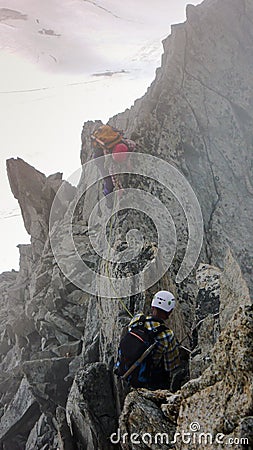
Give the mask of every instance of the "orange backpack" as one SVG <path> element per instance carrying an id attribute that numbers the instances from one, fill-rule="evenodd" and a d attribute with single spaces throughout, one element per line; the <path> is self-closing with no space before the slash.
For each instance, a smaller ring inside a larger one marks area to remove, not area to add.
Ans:
<path id="1" fill-rule="evenodd" d="M 121 142 L 123 138 L 123 135 L 117 130 L 108 125 L 101 125 L 91 136 L 94 142 L 95 146 L 105 147 L 108 150 L 112 150 L 113 147 L 117 144 Z"/>

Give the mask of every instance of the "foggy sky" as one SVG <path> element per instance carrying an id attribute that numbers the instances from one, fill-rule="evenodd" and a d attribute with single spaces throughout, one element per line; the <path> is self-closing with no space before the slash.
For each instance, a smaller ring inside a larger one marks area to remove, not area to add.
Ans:
<path id="1" fill-rule="evenodd" d="M 11 193 L 6 174 L 5 159 L 13 157 L 20 157 L 47 175 L 61 170 L 65 179 L 80 166 L 81 129 L 84 121 L 100 119 L 106 122 L 111 116 L 131 107 L 135 99 L 143 96 L 154 78 L 156 69 L 160 64 L 162 49 L 161 41 L 170 34 L 170 24 L 185 21 L 186 0 L 127 0 L 123 2 L 116 0 L 36 0 L 0 0 L 0 121 L 1 125 L 0 142 L 0 152 L 1 156 L 0 175 L 1 204 L 0 209 L 0 272 L 14 268 L 18 270 L 18 256 L 17 243 L 29 243 L 29 237 L 25 231 L 18 204 Z M 94 77 L 93 74 L 109 71 L 119 72 L 123 69 L 125 73 L 117 73 L 110 77 Z M 197 4 L 201 1 L 195 0 L 191 4 Z"/>

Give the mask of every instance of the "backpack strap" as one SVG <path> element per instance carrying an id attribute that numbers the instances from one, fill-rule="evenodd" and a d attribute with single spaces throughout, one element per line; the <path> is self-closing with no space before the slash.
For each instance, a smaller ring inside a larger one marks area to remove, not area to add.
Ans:
<path id="1" fill-rule="evenodd" d="M 143 327 L 145 326 L 146 316 L 142 314 L 138 319 L 137 321 L 132 324 L 130 328 L 132 329 L 133 328 L 137 326 L 139 327 Z"/>
<path id="2" fill-rule="evenodd" d="M 138 323 L 141 327 L 143 325 L 144 326 L 146 320 L 146 316 L 145 315 L 141 315 L 138 321 Z"/>
<path id="3" fill-rule="evenodd" d="M 167 329 L 168 328 L 164 325 L 166 324 L 161 324 L 161 325 L 153 329 L 151 330 L 153 331 L 151 331 L 154 337 L 155 337 L 159 334 Z"/>
<path id="4" fill-rule="evenodd" d="M 147 329 L 148 333 L 149 332 L 155 337 L 160 333 L 163 331 L 165 331 L 167 328 L 165 324 L 161 324 L 157 327 L 150 330 Z M 145 328 L 145 326 L 146 316 L 142 314 L 139 318 L 131 327 L 131 329 L 137 326 L 143 328 L 141 327 Z M 158 320 L 156 319 L 156 321 L 160 321 Z"/>

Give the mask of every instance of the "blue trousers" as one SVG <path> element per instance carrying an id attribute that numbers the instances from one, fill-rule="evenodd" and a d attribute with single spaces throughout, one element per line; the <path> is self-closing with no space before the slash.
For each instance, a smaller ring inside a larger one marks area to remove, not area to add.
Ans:
<path id="1" fill-rule="evenodd" d="M 103 193 L 105 196 L 113 192 L 114 187 L 111 176 L 110 176 L 108 172 L 104 166 L 104 164 L 102 160 L 99 160 L 95 161 L 100 173 L 103 177 Z M 101 156 L 105 155 L 104 154 L 102 149 L 97 148 L 94 152 L 94 158 L 95 160 Z"/>

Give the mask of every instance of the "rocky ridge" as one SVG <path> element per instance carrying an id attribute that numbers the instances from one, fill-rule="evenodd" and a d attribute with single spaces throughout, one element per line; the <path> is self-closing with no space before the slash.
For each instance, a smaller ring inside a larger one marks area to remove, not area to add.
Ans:
<path id="1" fill-rule="evenodd" d="M 26 228 L 31 237 L 31 245 L 20 245 L 20 270 L 0 274 L 1 295 L 0 334 L 0 449 L 5 450 L 107 449 L 120 447 L 128 449 L 168 448 L 177 432 L 176 449 L 196 448 L 196 442 L 184 443 L 182 437 L 192 423 L 198 423 L 200 430 L 191 430 L 197 440 L 199 431 L 210 433 L 213 439 L 220 433 L 227 439 L 249 438 L 248 447 L 239 444 L 237 448 L 252 448 L 252 310 L 250 304 L 252 246 L 251 229 L 253 207 L 251 182 L 252 154 L 253 85 L 251 76 L 253 7 L 249 0 L 207 0 L 197 7 L 187 6 L 187 23 L 173 26 L 172 33 L 164 42 L 162 65 L 146 95 L 129 110 L 111 119 L 110 123 L 122 129 L 137 142 L 139 151 L 156 155 L 177 167 L 190 183 L 198 198 L 204 218 L 204 243 L 199 259 L 198 269 L 179 285 L 174 282 L 187 240 L 187 224 L 181 208 L 173 197 L 149 180 L 136 177 L 133 186 L 153 193 L 170 208 L 180 238 L 173 264 L 159 282 L 143 293 L 125 298 L 125 305 L 132 314 L 140 310 L 147 312 L 152 294 L 160 287 L 172 289 L 178 298 L 178 306 L 171 325 L 180 340 L 187 336 L 186 345 L 191 346 L 192 356 L 190 364 L 191 380 L 177 393 L 136 390 L 129 393 L 113 375 L 112 369 L 119 337 L 129 318 L 120 301 L 86 293 L 64 276 L 52 251 L 48 234 L 50 210 L 57 190 L 63 184 L 61 174 L 46 176 L 20 159 L 7 161 L 7 169 L 11 188 L 20 205 Z M 116 264 L 105 265 L 91 246 L 88 219 L 93 206 L 101 196 L 101 187 L 99 183 L 80 196 L 86 182 L 84 170 L 77 188 L 66 183 L 64 197 L 67 209 L 78 199 L 72 222 L 73 239 L 81 257 L 89 267 L 98 268 L 103 274 L 107 269 L 112 277 L 125 269 Z M 111 236 L 114 248 L 125 245 L 126 233 L 132 226 L 139 226 L 145 238 L 140 257 L 148 264 L 154 258 L 157 244 L 153 227 L 139 213 L 115 214 Z M 66 239 L 67 219 L 59 214 L 55 226 L 60 259 L 68 264 L 71 274 L 78 271 Z M 90 135 L 99 122 L 84 123 L 82 134 L 81 164 L 92 158 Z M 151 442 L 149 436 L 143 441 L 143 433 L 167 433 L 169 445 Z M 117 431 L 119 415 L 120 436 L 126 435 L 115 444 L 110 438 Z M 204 448 L 223 448 L 221 443 L 206 442 Z M 138 260 L 126 268 L 133 274 L 138 267 Z M 133 443 L 130 438 L 132 433 L 138 433 L 139 443 Z M 102 212 L 98 219 L 98 227 L 104 221 Z"/>

